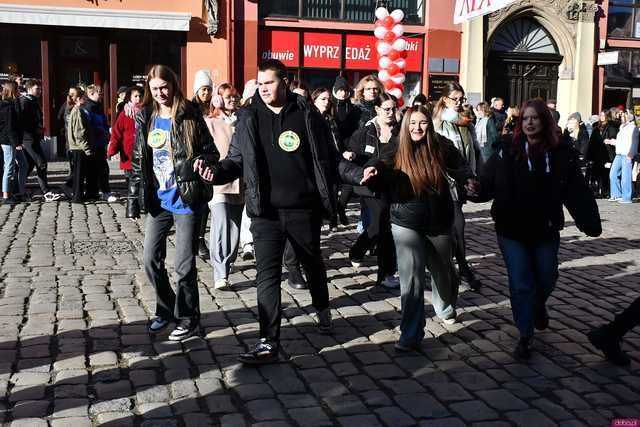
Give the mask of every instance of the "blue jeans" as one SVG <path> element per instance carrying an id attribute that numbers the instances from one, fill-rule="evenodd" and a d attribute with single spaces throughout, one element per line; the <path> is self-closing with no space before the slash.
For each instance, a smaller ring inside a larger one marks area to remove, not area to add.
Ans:
<path id="1" fill-rule="evenodd" d="M 18 176 L 17 174 L 18 183 L 17 187 L 20 189 L 24 188 L 26 181 L 26 176 L 28 164 L 24 153 L 22 150 L 18 150 L 12 145 L 8 145 L 2 144 L 2 147 L 4 163 L 2 181 L 2 192 L 8 193 L 12 193 L 11 189 L 16 188 L 11 186 L 12 179 L 16 178 L 16 160 L 18 163 Z"/>
<path id="2" fill-rule="evenodd" d="M 632 197 L 632 160 L 626 156 L 621 154 L 617 154 L 612 163 L 610 171 L 610 190 L 611 198 L 621 198 L 625 201 L 631 201 Z"/>
<path id="3" fill-rule="evenodd" d="M 525 243 L 497 235 L 498 241 L 507 269 L 510 292 L 510 299 L 514 321 L 522 337 L 531 338 L 534 332 L 534 318 L 545 309 L 546 302 L 555 286 L 558 276 L 558 262 L 559 232 L 552 239 L 536 243 Z"/>
<path id="4" fill-rule="evenodd" d="M 459 280 L 453 264 L 453 237 L 449 234 L 434 236 L 427 236 L 412 229 L 392 224 L 391 226 L 396 250 L 400 282 L 402 317 L 400 327 L 401 333 L 400 344 L 411 347 L 419 346 L 424 336 L 425 319 L 424 296 L 426 285 L 426 268 L 431 276 L 432 300 L 436 315 L 442 319 L 456 318 L 456 305 L 459 287 Z"/>

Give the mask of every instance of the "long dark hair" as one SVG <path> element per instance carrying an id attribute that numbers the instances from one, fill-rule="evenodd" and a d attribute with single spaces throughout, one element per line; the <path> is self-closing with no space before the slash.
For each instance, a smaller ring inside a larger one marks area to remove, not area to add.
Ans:
<path id="1" fill-rule="evenodd" d="M 520 108 L 520 115 L 518 116 L 515 128 L 513 132 L 513 138 L 514 148 L 520 158 L 527 158 L 528 154 L 525 151 L 523 142 L 526 138 L 523 132 L 523 119 L 527 108 L 533 108 L 541 121 L 542 129 L 541 142 L 534 146 L 530 146 L 530 152 L 535 155 L 540 155 L 550 148 L 557 146 L 559 143 L 559 128 L 545 102 L 539 99 L 531 99 L 524 102 Z"/>
<path id="2" fill-rule="evenodd" d="M 394 168 L 403 172 L 408 176 L 412 186 L 414 194 L 420 195 L 431 189 L 439 192 L 444 189 L 444 163 L 441 142 L 435 131 L 430 110 L 421 105 L 417 105 L 407 109 L 404 115 L 400 129 L 399 144 L 395 157 Z M 413 113 L 420 113 L 426 116 L 428 124 L 427 131 L 422 141 L 416 143 L 411 139 L 410 130 L 411 117 Z"/>
<path id="3" fill-rule="evenodd" d="M 333 119 L 335 118 L 334 103 L 333 103 L 331 90 L 325 87 L 319 87 L 313 91 L 311 95 L 311 99 L 315 107 L 315 102 L 318 97 L 323 93 L 327 92 L 329 95 L 329 103 L 327 109 L 324 113 L 320 113 L 325 117 Z"/>

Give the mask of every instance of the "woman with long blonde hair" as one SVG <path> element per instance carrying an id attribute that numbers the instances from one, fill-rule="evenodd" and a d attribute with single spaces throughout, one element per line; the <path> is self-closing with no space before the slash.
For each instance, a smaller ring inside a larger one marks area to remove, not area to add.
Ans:
<path id="1" fill-rule="evenodd" d="M 459 283 L 452 260 L 454 244 L 452 232 L 454 206 L 446 175 L 450 176 L 471 191 L 476 186 L 472 173 L 456 148 L 447 140 L 435 132 L 430 112 L 423 106 L 417 105 L 406 110 L 400 129 L 398 147 L 393 162 L 375 162 L 376 173 L 369 185 L 374 188 L 382 187 L 391 203 L 390 216 L 393 239 L 395 244 L 400 282 L 402 311 L 401 336 L 395 347 L 397 351 L 410 351 L 419 347 L 424 335 L 425 320 L 424 303 L 424 291 L 426 287 L 425 268 L 429 270 L 431 276 L 434 308 L 437 316 L 446 324 L 453 324 L 457 318 L 456 305 Z"/>
<path id="2" fill-rule="evenodd" d="M 198 232 L 202 213 L 212 196 L 212 186 L 206 182 L 194 171 L 203 163 L 211 166 L 218 161 L 219 155 L 201 112 L 197 106 L 183 97 L 176 74 L 170 68 L 163 65 L 153 65 L 147 77 L 142 110 L 136 116 L 136 140 L 134 146 L 127 204 L 127 218 L 138 218 L 143 211 L 147 213 L 143 257 L 145 271 L 149 280 L 156 290 L 156 317 L 148 328 L 151 333 L 159 333 L 175 320 L 177 326 L 169 336 L 170 341 L 180 341 L 195 334 L 199 327 L 199 296 L 197 286 L 197 273 L 195 257 L 198 249 Z M 167 238 L 174 223 L 176 227 L 175 238 L 175 271 L 177 278 L 176 292 L 172 289 L 165 265 Z"/>

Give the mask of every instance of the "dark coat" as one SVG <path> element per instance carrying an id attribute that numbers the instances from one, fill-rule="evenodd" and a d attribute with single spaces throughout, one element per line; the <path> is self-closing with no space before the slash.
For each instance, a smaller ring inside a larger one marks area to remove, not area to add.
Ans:
<path id="1" fill-rule="evenodd" d="M 586 159 L 588 150 L 589 140 L 589 136 L 586 127 L 584 123 L 580 123 L 579 128 L 578 135 L 576 139 L 572 138 L 568 129 L 565 129 L 563 136 L 566 142 L 572 145 L 580 154 L 582 158 Z"/>
<path id="2" fill-rule="evenodd" d="M 212 167 L 219 159 L 219 153 L 199 109 L 187 100 L 183 109 L 177 111 L 175 120 L 171 132 L 171 144 L 173 161 L 178 191 L 183 202 L 190 207 L 196 209 L 204 205 L 211 199 L 213 192 L 212 185 L 203 181 L 198 173 L 193 171 L 193 161 L 202 158 L 207 166 Z M 136 138 L 133 151 L 126 212 L 128 218 L 136 218 L 140 216 L 141 211 L 151 212 L 160 209 L 160 203 L 157 194 L 157 183 L 153 171 L 152 148 L 147 145 L 147 141 L 151 120 L 152 110 L 150 106 L 139 112 L 136 116 Z M 184 136 L 184 127 L 186 122 L 193 122 L 195 131 L 192 157 L 188 160 Z"/>
<path id="3" fill-rule="evenodd" d="M 257 160 L 258 130 L 258 108 L 267 108 L 257 92 L 253 97 L 251 104 L 239 110 L 236 114 L 238 119 L 227 156 L 214 167 L 214 185 L 226 184 L 242 176 L 245 184 L 245 206 L 249 217 L 261 217 L 267 210 L 260 189 L 260 175 L 259 168 L 264 166 L 259 165 Z M 319 113 L 309 106 L 307 102 L 301 97 L 297 97 L 298 106 L 304 111 L 305 123 L 312 158 L 314 178 L 325 214 L 332 216 L 336 210 L 337 203 L 333 189 L 340 178 L 340 173 L 350 183 L 359 182 L 362 176 L 354 172 L 354 168 L 341 158 L 332 141 L 331 132 L 327 123 Z"/>
<path id="4" fill-rule="evenodd" d="M 598 128 L 598 133 L 603 143 L 604 143 L 604 140 L 611 139 L 615 140 L 619 131 L 619 124 L 615 122 L 610 122 L 603 126 Z M 615 149 L 615 145 L 605 144 L 607 155 L 607 159 L 604 163 L 612 162 L 616 155 Z M 595 134 L 595 128 L 594 131 Z"/>
<path id="5" fill-rule="evenodd" d="M 378 161 L 392 163 L 394 157 L 398 146 L 398 139 L 399 127 L 397 126 L 392 129 L 392 136 L 388 143 L 384 144 L 380 142 L 376 125 L 372 121 L 353 134 L 347 143 L 348 150 L 355 153 L 355 157 L 352 162 L 357 165 L 363 167 L 373 165 Z M 380 197 L 380 194 L 371 191 L 369 187 L 365 186 L 354 186 L 354 192 L 359 195 L 366 197 Z"/>
<path id="6" fill-rule="evenodd" d="M 602 130 L 598 127 L 594 126 L 587 148 L 586 161 L 594 164 L 595 165 L 600 165 L 604 166 L 604 164 L 613 160 L 613 159 L 609 157 L 607 146 L 604 142 L 605 139 L 614 139 L 617 135 L 617 129 L 610 126 L 604 126 Z M 615 146 L 614 149 L 615 154 Z"/>
<path id="7" fill-rule="evenodd" d="M 480 194 L 474 201 L 486 201 L 494 199 L 491 210 L 497 234 L 515 240 L 527 242 L 534 242 L 545 238 L 545 232 L 557 232 L 564 227 L 564 219 L 563 204 L 568 209 L 578 229 L 590 236 L 597 236 L 601 234 L 601 223 L 598 207 L 580 169 L 578 154 L 575 149 L 564 141 L 548 151 L 550 175 L 548 188 L 541 194 L 537 191 L 534 175 L 529 169 L 527 159 L 519 158 L 515 143 L 509 139 L 503 143 L 501 150 L 490 158 L 480 176 L 481 189 Z"/>
<path id="8" fill-rule="evenodd" d="M 20 126 L 18 115 L 16 101 L 4 100 L 0 102 L 0 144 L 7 145 L 18 146 L 22 144 Z"/>
<path id="9" fill-rule="evenodd" d="M 19 97 L 18 106 L 19 119 L 21 131 L 23 132 L 22 136 L 23 142 L 30 143 L 39 143 L 42 137 L 43 115 L 38 102 L 37 98 L 27 95 Z"/>

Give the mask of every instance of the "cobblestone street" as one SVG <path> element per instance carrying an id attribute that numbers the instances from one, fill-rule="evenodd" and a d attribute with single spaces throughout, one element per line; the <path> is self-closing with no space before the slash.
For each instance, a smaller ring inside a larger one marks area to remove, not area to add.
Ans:
<path id="1" fill-rule="evenodd" d="M 332 336 L 319 335 L 308 291 L 294 291 L 283 282 L 282 362 L 253 369 L 238 365 L 236 355 L 257 340 L 258 329 L 253 262 L 236 262 L 228 290 L 214 290 L 211 266 L 198 258 L 203 335 L 179 344 L 168 343 L 166 333 L 155 338 L 145 330 L 155 308 L 154 290 L 146 281 L 141 265 L 144 222 L 124 219 L 124 202 L 73 205 L 68 202 L 34 203 L 0 207 L 0 424 L 8 426 L 228 426 L 439 426 L 609 426 L 613 418 L 640 418 L 640 330 L 628 334 L 623 345 L 633 359 L 630 368 L 618 368 L 604 361 L 601 354 L 589 344 L 585 334 L 627 306 L 640 292 L 640 203 L 628 205 L 599 201 L 604 231 L 600 238 L 587 238 L 576 229 L 568 215 L 560 250 L 560 279 L 549 304 L 551 320 L 549 329 L 536 335 L 531 363 L 519 364 L 510 356 L 517 338 L 510 311 L 505 266 L 498 250 L 488 204 L 466 205 L 469 258 L 485 287 L 474 293 L 464 283 L 459 300 L 460 323 L 448 327 L 436 320 L 427 289 L 427 334 L 419 353 L 398 356 L 392 348 L 399 335 L 399 291 L 372 286 L 375 279 L 374 258 L 368 258 L 358 272 L 348 263 L 348 249 L 355 238 L 356 209 L 350 210 L 351 225 L 334 234 L 323 228 L 323 250 L 328 271 L 335 332 Z M 172 267 L 172 246 L 168 247 L 168 268 Z"/>

